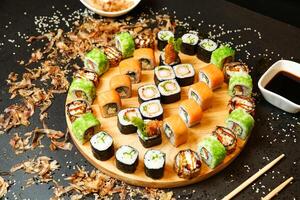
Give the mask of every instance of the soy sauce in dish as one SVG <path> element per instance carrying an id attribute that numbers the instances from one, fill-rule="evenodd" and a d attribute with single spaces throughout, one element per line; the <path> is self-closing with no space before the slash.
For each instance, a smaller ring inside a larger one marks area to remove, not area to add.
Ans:
<path id="1" fill-rule="evenodd" d="M 300 103 L 300 77 L 295 76 L 295 75 L 288 72 L 282 71 L 281 71 L 275 75 L 267 84 L 265 88 L 299 105 Z"/>

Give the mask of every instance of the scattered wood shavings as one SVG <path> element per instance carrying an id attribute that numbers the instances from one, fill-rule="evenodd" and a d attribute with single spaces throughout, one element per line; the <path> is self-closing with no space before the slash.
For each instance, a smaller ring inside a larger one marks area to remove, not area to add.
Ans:
<path id="1" fill-rule="evenodd" d="M 7 192 L 9 185 L 0 175 L 0 199 L 6 195 L 7 193 Z"/>

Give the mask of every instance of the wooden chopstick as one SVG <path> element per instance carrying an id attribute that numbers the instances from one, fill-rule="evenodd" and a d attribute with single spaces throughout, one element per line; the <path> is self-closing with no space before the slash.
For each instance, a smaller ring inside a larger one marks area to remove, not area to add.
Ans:
<path id="1" fill-rule="evenodd" d="M 269 200 L 275 196 L 277 194 L 286 186 L 293 180 L 293 177 L 291 177 L 285 181 L 278 186 L 268 194 L 264 197 L 263 196 L 262 200 Z"/>
<path id="2" fill-rule="evenodd" d="M 230 200 L 232 198 L 245 188 L 259 177 L 271 168 L 285 156 L 286 155 L 282 154 L 281 155 L 268 164 L 256 173 L 249 178 L 239 186 L 230 193 L 223 198 L 222 200 Z"/>

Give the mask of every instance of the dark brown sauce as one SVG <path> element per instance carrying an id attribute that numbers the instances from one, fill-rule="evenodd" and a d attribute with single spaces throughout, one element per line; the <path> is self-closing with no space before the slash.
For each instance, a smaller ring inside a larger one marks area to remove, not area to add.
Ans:
<path id="1" fill-rule="evenodd" d="M 300 103 L 300 77 L 298 77 L 293 74 L 283 71 L 281 71 L 275 75 L 267 84 L 265 88 L 299 105 Z"/>

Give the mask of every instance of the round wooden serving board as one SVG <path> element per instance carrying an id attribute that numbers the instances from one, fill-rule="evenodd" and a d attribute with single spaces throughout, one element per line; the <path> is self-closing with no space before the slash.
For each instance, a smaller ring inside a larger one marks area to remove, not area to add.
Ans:
<path id="1" fill-rule="evenodd" d="M 219 166 L 214 169 L 210 169 L 203 161 L 200 175 L 192 179 L 187 179 L 179 178 L 173 169 L 174 159 L 179 150 L 191 148 L 190 149 L 197 151 L 197 144 L 206 137 L 210 135 L 217 125 L 224 125 L 226 117 L 228 116 L 228 109 L 227 105 L 230 98 L 227 92 L 227 84 L 224 83 L 222 87 L 214 91 L 212 107 L 204 111 L 203 117 L 200 124 L 188 129 L 189 133 L 188 142 L 176 148 L 170 143 L 164 134 L 162 134 L 162 144 L 151 148 L 160 150 L 166 153 L 166 164 L 163 178 L 156 180 L 150 178 L 145 175 L 144 170 L 143 157 L 147 149 L 143 147 L 138 138 L 137 134 L 131 134 L 127 135 L 121 134 L 117 127 L 117 117 L 106 118 L 102 118 L 96 100 L 92 106 L 94 114 L 101 121 L 101 126 L 99 129 L 106 131 L 113 137 L 115 150 L 122 145 L 130 145 L 136 148 L 139 152 L 139 163 L 136 171 L 132 174 L 126 174 L 116 168 L 116 161 L 114 156 L 106 161 L 98 161 L 93 155 L 89 142 L 82 144 L 77 140 L 71 130 L 71 123 L 67 117 L 67 123 L 73 140 L 78 149 L 87 160 L 96 167 L 108 175 L 132 185 L 148 187 L 163 188 L 169 188 L 183 186 L 195 183 L 203 180 L 219 172 L 231 163 L 239 154 L 247 142 L 238 139 L 237 148 L 232 154 L 227 155 L 225 159 Z M 153 76 L 153 70 L 148 71 L 142 71 L 142 78 L 141 82 L 137 84 L 133 84 L 133 97 L 126 99 L 122 99 L 122 108 L 135 107 L 139 106 L 137 95 L 137 88 L 146 83 L 154 83 Z M 112 76 L 119 74 L 119 67 L 114 67 L 109 69 L 105 74 L 100 77 L 99 85 L 96 91 L 97 94 L 109 89 L 109 82 Z M 196 56 L 188 56 L 180 53 L 181 63 L 191 63 L 195 67 L 196 73 L 195 82 L 198 81 L 198 76 L 199 69 L 207 64 L 196 58 Z M 163 105 L 164 113 L 164 118 L 169 116 L 178 112 L 180 101 L 175 103 Z M 181 100 L 187 99 L 187 93 L 189 86 L 181 87 Z M 156 52 L 156 58 L 159 58 L 159 52 Z"/>

